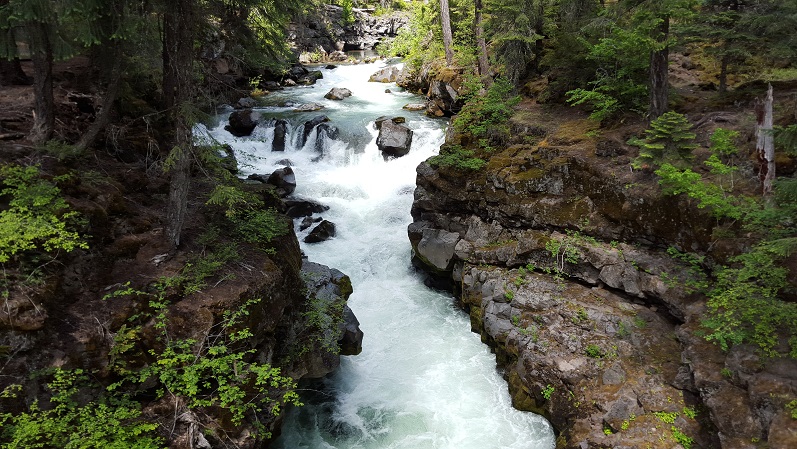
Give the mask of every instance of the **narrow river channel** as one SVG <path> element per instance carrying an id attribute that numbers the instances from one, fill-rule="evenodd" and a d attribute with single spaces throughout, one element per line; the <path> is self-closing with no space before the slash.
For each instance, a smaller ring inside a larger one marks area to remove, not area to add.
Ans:
<path id="1" fill-rule="evenodd" d="M 337 235 L 329 241 L 301 246 L 309 259 L 338 269 L 349 275 L 355 288 L 348 303 L 358 317 L 365 336 L 362 355 L 343 358 L 340 370 L 303 394 L 304 406 L 291 411 L 275 448 L 347 448 L 548 449 L 555 446 L 551 427 L 541 416 L 512 409 L 505 381 L 497 371 L 494 356 L 470 329 L 468 316 L 454 307 L 451 296 L 427 288 L 411 267 L 407 232 L 415 182 L 415 168 L 420 162 L 435 154 L 443 140 L 447 122 L 400 109 L 403 105 L 423 100 L 390 84 L 369 83 L 367 78 L 384 64 L 371 64 L 322 69 L 324 77 L 314 87 L 294 87 L 266 96 L 267 103 L 275 105 L 259 108 L 265 116 L 288 120 L 285 152 L 272 152 L 273 125 L 259 125 L 251 137 L 235 138 L 223 129 L 226 117 L 208 131 L 214 138 L 233 147 L 245 173 L 270 173 L 289 159 L 296 176 L 297 188 L 293 196 L 319 201 L 331 208 L 319 215 L 337 225 Z M 373 120 L 382 115 L 403 116 L 415 134 L 409 155 L 386 161 L 377 149 Z M 300 148 L 304 122 L 325 114 L 339 131 L 338 138 L 317 143 L 315 131 Z M 333 87 L 349 88 L 354 95 L 339 102 L 322 98 Z M 326 106 L 324 110 L 300 114 L 284 103 L 295 104 L 314 102 Z M 308 233 L 297 229 L 300 240 Z"/>

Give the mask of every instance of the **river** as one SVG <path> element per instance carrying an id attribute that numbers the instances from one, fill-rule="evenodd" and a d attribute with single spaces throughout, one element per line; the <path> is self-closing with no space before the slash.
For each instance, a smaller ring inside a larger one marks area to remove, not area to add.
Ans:
<path id="1" fill-rule="evenodd" d="M 339 370 L 303 394 L 304 406 L 292 410 L 274 447 L 286 449 L 309 448 L 333 448 L 548 449 L 554 447 L 553 431 L 547 421 L 538 415 L 513 409 L 505 382 L 497 370 L 494 356 L 471 330 L 467 315 L 455 307 L 451 296 L 427 288 L 410 265 L 410 248 L 407 233 L 415 183 L 415 166 L 436 153 L 443 140 L 446 121 L 400 109 L 404 104 L 422 101 L 420 97 L 402 91 L 393 84 L 368 83 L 368 77 L 384 65 L 380 63 L 322 69 L 324 77 L 313 87 L 295 87 L 267 95 L 268 106 L 259 109 L 266 115 L 289 120 L 286 152 L 271 152 L 274 128 L 260 125 L 251 137 L 235 138 L 224 130 L 225 116 L 208 132 L 219 141 L 233 146 L 244 173 L 270 173 L 288 158 L 296 175 L 297 188 L 293 196 L 312 199 L 331 207 L 320 215 L 336 224 L 337 236 L 325 242 L 301 245 L 310 260 L 339 269 L 350 276 L 355 290 L 348 301 L 359 320 L 365 336 L 361 355 L 343 357 Z M 415 134 L 409 155 L 386 161 L 378 151 L 373 120 L 382 115 L 402 115 Z M 299 145 L 304 121 L 325 114 L 340 132 L 337 140 L 328 139 L 316 146 L 314 132 L 301 149 Z M 354 95 L 342 101 L 325 100 L 323 96 L 333 87 L 348 87 Z M 310 113 L 294 113 L 290 103 L 322 103 L 326 109 Z M 300 240 L 308 233 L 297 229 Z"/>

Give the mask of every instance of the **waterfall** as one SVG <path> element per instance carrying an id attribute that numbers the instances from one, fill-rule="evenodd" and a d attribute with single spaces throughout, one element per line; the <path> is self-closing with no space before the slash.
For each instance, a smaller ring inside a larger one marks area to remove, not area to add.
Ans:
<path id="1" fill-rule="evenodd" d="M 331 208 L 318 215 L 337 224 L 337 236 L 325 242 L 302 245 L 310 260 L 339 269 L 350 276 L 355 290 L 349 301 L 365 334 L 362 355 L 343 358 L 339 371 L 302 391 L 304 406 L 293 409 L 287 416 L 282 435 L 275 443 L 276 448 L 357 448 L 546 449 L 554 447 L 554 433 L 544 417 L 513 409 L 505 381 L 497 370 L 494 356 L 471 330 L 468 316 L 454 306 L 451 296 L 428 289 L 410 266 L 410 247 L 407 235 L 417 165 L 436 153 L 444 138 L 445 121 L 425 117 L 422 113 L 401 110 L 402 105 L 418 101 L 417 97 L 390 84 L 367 83 L 368 76 L 381 65 L 354 65 L 323 71 L 324 77 L 315 87 L 296 87 L 266 96 L 268 106 L 259 109 L 265 118 L 286 120 L 285 151 L 273 151 L 276 120 L 264 120 L 251 137 L 237 138 L 224 131 L 225 115 L 204 131 L 220 142 L 232 145 L 244 173 L 270 173 L 289 161 L 296 175 L 297 188 L 293 196 L 315 200 Z M 377 149 L 373 120 L 382 115 L 403 116 L 415 135 L 409 155 L 386 161 Z M 348 87 L 354 95 L 342 101 L 323 100 L 323 95 L 332 87 Z M 310 102 L 322 104 L 326 109 L 310 113 L 293 112 L 292 105 Z M 330 121 L 315 125 L 304 143 L 302 136 L 307 122 L 324 114 Z M 298 235 L 301 240 L 310 230 L 298 231 Z"/>

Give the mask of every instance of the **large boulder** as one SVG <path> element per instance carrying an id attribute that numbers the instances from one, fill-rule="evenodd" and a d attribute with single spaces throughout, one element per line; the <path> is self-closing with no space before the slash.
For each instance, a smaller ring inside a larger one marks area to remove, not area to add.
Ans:
<path id="1" fill-rule="evenodd" d="M 316 243 L 328 240 L 336 235 L 336 229 L 334 223 L 327 220 L 324 220 L 311 230 L 311 232 L 304 238 L 304 242 L 309 243 Z"/>
<path id="2" fill-rule="evenodd" d="M 343 62 L 347 60 L 348 60 L 348 56 L 345 52 L 337 50 L 332 52 L 331 52 L 328 57 L 330 61 L 334 61 Z"/>
<path id="3" fill-rule="evenodd" d="M 290 195 L 296 189 L 296 182 L 295 175 L 291 167 L 284 167 L 274 171 L 267 180 L 267 183 L 275 186 L 280 197 L 284 197 Z"/>
<path id="4" fill-rule="evenodd" d="M 345 98 L 349 97 L 353 94 L 349 89 L 345 88 L 341 88 L 335 87 L 330 90 L 323 98 L 334 100 L 342 100 Z"/>
<path id="5" fill-rule="evenodd" d="M 364 335 L 359 326 L 359 322 L 351 309 L 346 305 L 344 307 L 343 318 L 343 322 L 340 327 L 342 328 L 342 335 L 339 341 L 340 351 L 340 355 L 359 355 L 362 351 L 362 343 Z"/>
<path id="6" fill-rule="evenodd" d="M 282 119 L 277 119 L 274 123 L 274 136 L 272 144 L 272 151 L 284 151 L 285 147 L 287 131 L 287 121 Z"/>
<path id="7" fill-rule="evenodd" d="M 303 260 L 301 270 L 301 278 L 303 279 L 307 310 L 304 314 L 307 320 L 306 326 L 316 328 L 317 334 L 314 341 L 300 340 L 304 335 L 296 335 L 297 343 L 301 343 L 303 347 L 318 348 L 314 355 L 306 360 L 306 377 L 315 378 L 322 377 L 339 364 L 339 355 L 356 355 L 361 351 L 363 335 L 356 317 L 346 304 L 346 300 L 352 292 L 351 281 L 347 276 L 338 270 L 319 264 Z"/>
<path id="8" fill-rule="evenodd" d="M 390 67 L 386 67 L 378 71 L 370 76 L 369 82 L 378 82 L 385 83 L 396 82 L 400 76 L 401 72 L 395 65 Z"/>
<path id="9" fill-rule="evenodd" d="M 228 132 L 237 137 L 242 137 L 251 135 L 255 127 L 256 127 L 260 120 L 259 114 L 254 112 L 252 109 L 244 109 L 242 110 L 235 111 L 230 115 L 229 123 L 225 128 Z"/>
<path id="10" fill-rule="evenodd" d="M 309 72 L 305 67 L 300 64 L 295 64 L 289 69 L 287 73 L 287 77 L 296 81 L 308 74 Z"/>
<path id="11" fill-rule="evenodd" d="M 385 155 L 398 157 L 403 156 L 409 153 L 412 141 L 413 131 L 405 126 L 394 123 L 391 121 L 384 121 L 382 125 L 376 142 L 379 149 Z"/>
<path id="12" fill-rule="evenodd" d="M 449 271 L 453 268 L 455 249 L 457 244 L 460 240 L 460 234 L 439 229 L 426 228 L 422 230 L 421 238 L 415 249 L 415 255 L 430 269 L 435 272 L 440 273 Z"/>

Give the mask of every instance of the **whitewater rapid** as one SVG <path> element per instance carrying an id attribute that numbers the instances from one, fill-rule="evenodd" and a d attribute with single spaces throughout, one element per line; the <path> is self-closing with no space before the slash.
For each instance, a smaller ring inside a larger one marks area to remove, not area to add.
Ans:
<path id="1" fill-rule="evenodd" d="M 450 295 L 428 289 L 410 265 L 411 250 L 407 235 L 417 164 L 435 154 L 443 141 L 446 122 L 401 109 L 402 105 L 423 100 L 390 84 L 368 83 L 367 78 L 385 63 L 322 69 L 324 76 L 314 87 L 295 87 L 269 95 L 260 111 L 267 116 L 289 121 L 286 152 L 271 152 L 274 125 L 259 126 L 251 137 L 235 138 L 223 129 L 227 116 L 222 114 L 217 122 L 200 130 L 233 147 L 244 173 L 270 173 L 290 161 L 298 187 L 292 196 L 315 200 L 331 208 L 319 215 L 337 225 L 337 236 L 325 242 L 301 245 L 309 260 L 337 268 L 350 276 L 355 291 L 348 301 L 365 335 L 361 355 L 343 357 L 339 370 L 301 395 L 305 406 L 291 410 L 274 447 L 288 449 L 304 448 L 479 449 L 553 449 L 554 433 L 545 418 L 513 409 L 505 382 L 496 368 L 495 357 L 473 332 L 466 314 L 456 308 Z M 373 120 L 382 115 L 403 116 L 415 134 L 409 155 L 386 161 L 376 147 Z M 327 115 L 340 132 L 338 139 L 322 141 L 323 155 L 316 153 L 314 132 L 303 147 L 299 146 L 303 123 L 318 115 Z M 354 95 L 342 101 L 324 100 L 323 95 L 333 87 L 348 87 Z M 326 108 L 312 113 L 293 113 L 294 104 L 317 102 Z M 298 235 L 301 240 L 310 230 L 298 231 Z"/>

